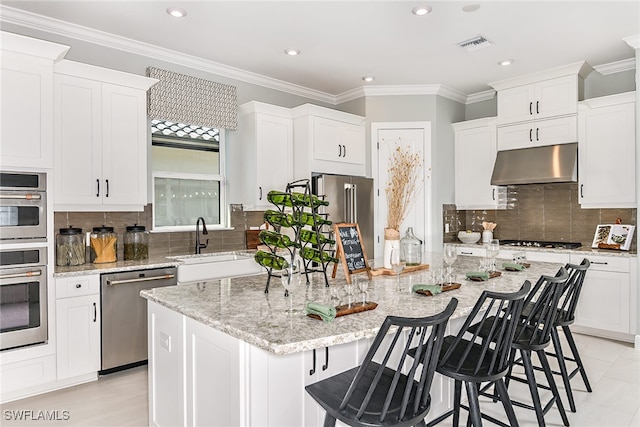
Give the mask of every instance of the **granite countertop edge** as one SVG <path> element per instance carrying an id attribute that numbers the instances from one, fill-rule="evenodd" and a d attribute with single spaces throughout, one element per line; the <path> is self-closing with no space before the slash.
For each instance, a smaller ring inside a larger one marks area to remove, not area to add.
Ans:
<path id="1" fill-rule="evenodd" d="M 637 255 L 636 251 L 628 251 L 592 248 L 588 246 L 584 246 L 574 249 L 552 248 L 531 247 L 513 246 L 503 246 L 500 248 L 509 251 L 529 251 L 553 253 L 568 254 L 589 254 L 601 256 L 622 257 L 636 257 Z M 447 242 L 459 247 L 478 248 L 483 248 L 485 244 L 479 243 L 474 243 L 472 244 L 460 242 Z"/>

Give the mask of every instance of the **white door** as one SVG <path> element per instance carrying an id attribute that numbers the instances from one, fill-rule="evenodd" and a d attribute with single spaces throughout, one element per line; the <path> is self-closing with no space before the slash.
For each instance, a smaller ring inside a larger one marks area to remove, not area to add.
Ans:
<path id="1" fill-rule="evenodd" d="M 400 144 L 404 146 L 410 146 L 412 152 L 420 153 L 422 161 L 422 174 L 423 179 L 419 184 L 419 189 L 409 211 L 400 227 L 401 236 L 405 235 L 407 227 L 413 227 L 415 235 L 423 241 L 423 250 L 430 251 L 432 217 L 431 216 L 431 175 L 431 129 L 430 122 L 397 122 L 393 123 L 372 123 L 372 140 L 378 143 L 372 147 L 372 174 L 374 178 L 375 194 L 377 194 L 375 208 L 375 240 L 374 244 L 376 257 L 381 257 L 383 252 L 384 229 L 387 225 L 387 200 L 385 192 L 389 165 L 389 159 L 392 152 Z"/>

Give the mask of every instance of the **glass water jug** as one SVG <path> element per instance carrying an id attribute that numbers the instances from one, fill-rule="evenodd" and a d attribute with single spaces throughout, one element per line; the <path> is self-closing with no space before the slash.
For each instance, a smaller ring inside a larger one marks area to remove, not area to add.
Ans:
<path id="1" fill-rule="evenodd" d="M 421 264 L 422 258 L 422 241 L 415 236 L 412 227 L 408 227 L 407 231 L 405 235 L 400 241 L 402 251 L 401 252 L 404 256 L 406 266 L 416 266 Z"/>

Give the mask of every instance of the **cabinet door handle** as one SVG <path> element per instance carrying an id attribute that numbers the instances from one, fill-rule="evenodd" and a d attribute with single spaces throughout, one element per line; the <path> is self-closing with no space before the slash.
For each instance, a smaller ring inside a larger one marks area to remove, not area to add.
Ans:
<path id="1" fill-rule="evenodd" d="M 109 197 L 109 181 L 108 179 L 104 180 L 106 181 L 106 195 L 104 196 Z"/>
<path id="2" fill-rule="evenodd" d="M 346 146 L 344 145 L 342 145 L 343 149 L 343 157 L 346 157 Z"/>
<path id="3" fill-rule="evenodd" d="M 536 141 L 539 141 L 539 128 L 536 128 Z"/>
<path id="4" fill-rule="evenodd" d="M 93 304 L 94 312 L 94 316 L 93 321 L 94 323 L 97 322 L 97 306 L 95 302 Z"/>
<path id="5" fill-rule="evenodd" d="M 100 191 L 99 179 L 96 179 L 97 185 L 97 190 L 96 197 L 99 197 Z"/>
<path id="6" fill-rule="evenodd" d="M 530 136 L 530 142 L 533 142 L 532 135 L 532 131 L 534 130 L 530 129 L 530 133 L 529 138 Z"/>
<path id="7" fill-rule="evenodd" d="M 580 187 L 580 198 L 583 198 L 583 186 L 585 185 L 581 184 Z"/>
<path id="8" fill-rule="evenodd" d="M 338 157 L 342 157 L 342 147 L 339 143 L 338 145 L 339 151 Z"/>
<path id="9" fill-rule="evenodd" d="M 539 114 L 539 101 L 536 101 L 536 114 Z"/>
<path id="10" fill-rule="evenodd" d="M 315 367 L 316 365 L 316 351 L 314 348 L 312 351 L 313 359 L 313 363 L 312 368 L 309 372 L 309 375 L 314 375 L 316 371 Z"/>
<path id="11" fill-rule="evenodd" d="M 262 188 L 263 187 L 259 186 L 259 200 L 262 200 Z"/>
<path id="12" fill-rule="evenodd" d="M 492 200 L 496 201 L 495 200 L 495 189 L 496 188 L 492 189 Z"/>
<path id="13" fill-rule="evenodd" d="M 533 104 L 534 103 L 530 102 L 530 106 L 529 111 L 530 109 L 530 115 L 533 115 L 533 109 L 532 111 Z"/>
<path id="14" fill-rule="evenodd" d="M 322 370 L 325 371 L 328 369 L 329 363 L 329 348 L 327 347 L 325 347 L 325 363 L 322 367 Z"/>

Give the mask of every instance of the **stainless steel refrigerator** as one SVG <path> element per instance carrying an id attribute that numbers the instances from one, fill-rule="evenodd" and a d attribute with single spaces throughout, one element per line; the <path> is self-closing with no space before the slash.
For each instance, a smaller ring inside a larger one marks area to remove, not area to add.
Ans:
<path id="1" fill-rule="evenodd" d="M 329 201 L 329 205 L 319 212 L 329 213 L 328 219 L 335 223 L 357 223 L 361 233 L 367 258 L 374 259 L 374 192 L 373 179 L 369 178 L 352 176 L 327 174 L 312 174 L 312 192 L 319 196 L 324 196 L 325 200 Z"/>

